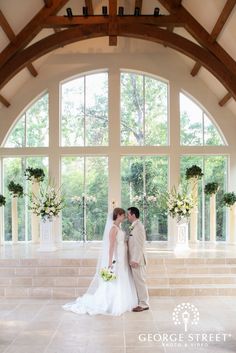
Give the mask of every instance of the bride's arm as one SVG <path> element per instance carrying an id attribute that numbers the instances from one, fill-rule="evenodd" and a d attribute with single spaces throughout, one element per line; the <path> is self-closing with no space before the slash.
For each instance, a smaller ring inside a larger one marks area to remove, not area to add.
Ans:
<path id="1" fill-rule="evenodd" d="M 117 233 L 117 231 L 116 227 L 112 227 L 109 234 L 109 261 L 108 266 L 110 267 L 112 266 L 113 256 L 115 246 L 115 242 Z"/>

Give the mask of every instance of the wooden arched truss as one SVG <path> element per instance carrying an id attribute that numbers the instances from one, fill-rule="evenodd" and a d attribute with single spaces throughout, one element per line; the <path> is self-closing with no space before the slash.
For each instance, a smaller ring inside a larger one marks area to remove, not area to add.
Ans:
<path id="1" fill-rule="evenodd" d="M 198 73 L 200 66 L 204 67 L 208 70 L 224 85 L 228 92 L 226 96 L 218 103 L 224 105 L 232 96 L 236 101 L 236 63 L 230 55 L 217 43 L 216 39 L 236 3 L 236 0 L 227 1 L 211 34 L 206 31 L 181 4 L 181 0 L 158 0 L 168 10 L 169 15 L 155 16 L 151 15 L 129 16 L 117 16 L 117 0 L 109 0 L 109 16 L 93 15 L 93 5 L 92 0 L 84 0 L 88 10 L 88 16 L 78 16 L 68 17 L 55 15 L 69 0 L 44 0 L 45 5 L 41 10 L 25 27 L 16 37 L 12 31 L 3 14 L 0 13 L 0 24 L 7 34 L 11 33 L 11 43 L 0 53 L 0 89 L 21 70 L 26 66 L 35 77 L 37 73 L 33 68 L 32 62 L 42 56 L 62 46 L 75 42 L 98 37 L 109 37 L 109 45 L 116 45 L 118 36 L 142 39 L 162 44 L 178 51 L 192 58 L 196 63 L 191 73 L 194 77 Z M 44 38 L 33 44 L 29 45 L 33 38 L 44 28 L 53 28 L 55 33 Z M 197 44 L 173 32 L 174 27 L 183 27 L 196 39 Z M 142 9 L 142 0 L 136 0 L 135 6 Z M 0 101 L 6 106 L 10 105 L 0 94 Z"/>

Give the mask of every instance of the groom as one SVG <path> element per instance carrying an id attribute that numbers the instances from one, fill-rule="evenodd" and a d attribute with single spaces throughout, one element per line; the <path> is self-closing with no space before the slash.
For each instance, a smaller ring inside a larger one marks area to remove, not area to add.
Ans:
<path id="1" fill-rule="evenodd" d="M 129 259 L 129 263 L 131 267 L 138 298 L 138 306 L 133 309 L 134 312 L 140 312 L 149 309 L 149 297 L 146 282 L 146 267 L 145 244 L 146 236 L 144 227 L 139 219 L 140 211 L 135 207 L 129 207 L 128 210 L 127 216 L 130 223 L 131 223 L 128 243 Z"/>

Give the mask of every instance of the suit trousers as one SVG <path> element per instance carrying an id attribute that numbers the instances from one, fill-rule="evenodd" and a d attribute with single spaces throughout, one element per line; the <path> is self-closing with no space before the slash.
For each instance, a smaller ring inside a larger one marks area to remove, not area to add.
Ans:
<path id="1" fill-rule="evenodd" d="M 136 288 L 138 299 L 138 305 L 142 307 L 148 307 L 149 305 L 149 298 L 148 291 L 146 283 L 146 267 L 145 265 L 141 265 L 136 268 L 132 268 L 131 266 L 134 282 Z"/>

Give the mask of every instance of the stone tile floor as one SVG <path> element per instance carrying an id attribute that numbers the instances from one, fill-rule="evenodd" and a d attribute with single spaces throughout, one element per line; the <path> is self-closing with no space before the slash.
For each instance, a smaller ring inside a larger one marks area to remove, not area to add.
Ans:
<path id="1" fill-rule="evenodd" d="M 140 313 L 126 313 L 119 317 L 78 315 L 63 311 L 61 306 L 66 300 L 11 299 L 0 299 L 0 353 L 138 353 L 156 352 L 165 353 L 189 353 L 198 352 L 231 353 L 236 352 L 236 297 L 151 297 L 150 302 L 150 310 Z M 180 317 L 181 325 L 174 325 L 172 314 L 178 304 L 189 303 L 195 306 L 199 312 L 199 322 L 195 326 L 188 324 L 186 333 L 181 315 Z M 164 341 L 164 345 L 160 342 L 160 338 Z"/>

